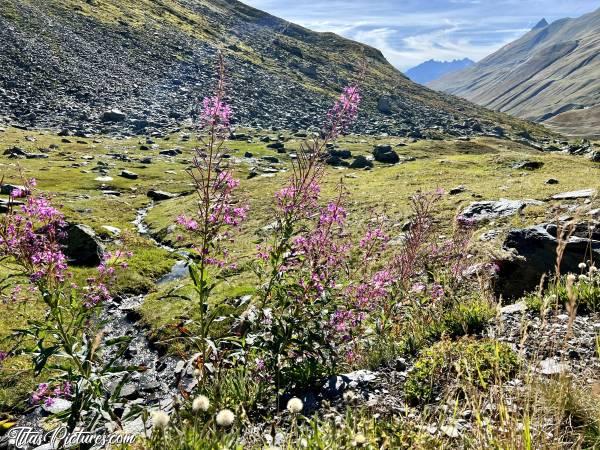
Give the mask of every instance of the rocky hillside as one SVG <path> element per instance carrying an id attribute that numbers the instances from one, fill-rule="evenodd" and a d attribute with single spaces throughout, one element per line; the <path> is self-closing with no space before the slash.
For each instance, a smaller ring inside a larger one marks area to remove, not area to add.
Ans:
<path id="1" fill-rule="evenodd" d="M 456 59 L 451 61 L 439 61 L 432 59 L 418 65 L 406 71 L 406 75 L 414 82 L 424 85 L 440 78 L 448 74 L 462 70 L 476 63 L 467 57 L 460 60 Z"/>
<path id="2" fill-rule="evenodd" d="M 444 94 L 440 94 L 413 83 L 388 63 L 379 51 L 329 33 L 315 33 L 232 0 L 140 0 L 124 3 L 118 0 L 4 0 L 0 5 L 0 104 L 0 120 L 23 126 L 63 128 L 65 133 L 82 134 L 118 132 L 150 133 L 154 130 L 172 129 L 191 116 L 199 98 L 212 90 L 216 48 L 225 52 L 230 94 L 235 107 L 237 123 L 257 127 L 304 128 L 317 124 L 341 86 L 356 78 L 361 60 L 368 64 L 363 83 L 366 103 L 357 126 L 362 133 L 385 133 L 414 136 L 440 131 L 455 135 L 498 133 L 496 125 L 543 134 L 543 130 Z"/>
<path id="3" fill-rule="evenodd" d="M 526 35 L 489 56 L 472 67 L 444 77 L 432 83 L 431 87 L 466 98 L 481 105 L 528 119 L 538 121 L 552 120 L 552 125 L 559 131 L 583 135 L 589 134 L 590 122 L 597 129 L 600 124 L 598 109 L 587 110 L 600 104 L 600 9 L 576 19 L 563 19 L 550 24 L 543 20 Z M 577 127 L 578 117 L 583 119 L 583 127 Z M 564 120 L 559 117 L 563 114 L 569 115 Z"/>

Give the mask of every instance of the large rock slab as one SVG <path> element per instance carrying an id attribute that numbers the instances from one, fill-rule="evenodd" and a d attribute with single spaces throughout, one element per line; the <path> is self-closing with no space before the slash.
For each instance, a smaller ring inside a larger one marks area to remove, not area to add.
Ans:
<path id="1" fill-rule="evenodd" d="M 510 299 L 517 298 L 530 291 L 536 289 L 540 282 L 542 275 L 554 273 L 555 269 L 558 241 L 557 237 L 558 231 L 555 224 L 543 224 L 523 229 L 514 229 L 509 232 L 504 242 L 505 249 L 515 251 L 516 255 L 512 258 L 498 262 L 499 270 L 495 288 L 497 294 Z M 579 273 L 578 265 L 589 259 L 591 251 L 595 261 L 600 260 L 600 226 L 593 224 L 590 232 L 588 224 L 581 224 L 567 242 L 560 267 L 561 273 Z"/>
<path id="2" fill-rule="evenodd" d="M 557 194 L 552 196 L 552 199 L 557 200 L 565 200 L 585 198 L 592 198 L 595 194 L 595 189 L 583 189 L 583 190 L 567 192 Z"/>
<path id="3" fill-rule="evenodd" d="M 477 222 L 507 217 L 518 214 L 521 211 L 528 205 L 540 205 L 544 202 L 529 199 L 523 200 L 515 200 L 501 199 L 497 201 L 486 201 L 474 202 L 462 211 L 461 216 L 462 218 L 472 220 Z"/>

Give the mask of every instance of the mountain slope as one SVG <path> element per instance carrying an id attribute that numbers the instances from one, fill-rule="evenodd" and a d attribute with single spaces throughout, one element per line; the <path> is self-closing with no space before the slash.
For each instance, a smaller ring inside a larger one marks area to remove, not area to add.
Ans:
<path id="1" fill-rule="evenodd" d="M 447 74 L 461 70 L 471 66 L 476 63 L 468 58 L 465 58 L 461 60 L 443 61 L 439 61 L 431 59 L 412 68 L 404 73 L 414 82 L 424 85 L 438 79 Z"/>
<path id="2" fill-rule="evenodd" d="M 531 120 L 544 121 L 568 111 L 576 110 L 600 104 L 600 9 L 576 19 L 563 19 L 548 25 L 545 19 L 523 37 L 509 44 L 472 67 L 444 77 L 432 83 L 430 87 L 460 96 L 485 106 Z"/>
<path id="3" fill-rule="evenodd" d="M 438 93 L 413 83 L 388 63 L 378 50 L 328 33 L 316 33 L 247 6 L 234 0 L 140 0 L 124 3 L 118 0 L 5 0 L 0 3 L 0 104 L 0 116 L 5 115 L 10 122 L 30 126 L 65 127 L 76 133 L 117 132 L 124 129 L 139 133 L 175 126 L 190 115 L 201 97 L 208 94 L 213 87 L 216 49 L 220 48 L 225 52 L 230 101 L 234 103 L 237 122 L 255 127 L 302 128 L 318 124 L 336 94 L 343 85 L 356 78 L 360 61 L 365 61 L 367 66 L 362 85 L 365 92 L 365 104 L 356 128 L 365 133 L 422 134 L 434 129 L 459 135 L 488 132 L 498 124 L 523 129 L 531 126 L 447 95 Z M 113 108 L 121 110 L 123 114 L 102 115 Z"/>

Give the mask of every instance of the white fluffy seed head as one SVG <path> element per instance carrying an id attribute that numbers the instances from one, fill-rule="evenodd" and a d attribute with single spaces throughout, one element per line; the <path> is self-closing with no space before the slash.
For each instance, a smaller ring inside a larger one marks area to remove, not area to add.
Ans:
<path id="1" fill-rule="evenodd" d="M 589 271 L 590 273 L 594 273 L 598 272 L 598 268 L 595 266 L 590 266 Z"/>
<path id="2" fill-rule="evenodd" d="M 235 415 L 234 414 L 231 410 L 227 409 L 222 409 L 224 410 L 219 411 L 216 417 L 216 424 L 222 427 L 228 427 L 232 425 L 235 419 Z"/>
<path id="3" fill-rule="evenodd" d="M 580 263 L 579 263 L 578 267 L 580 267 L 578 268 L 582 270 L 586 269 L 587 266 L 586 263 L 582 263 L 584 262 Z"/>
<path id="4" fill-rule="evenodd" d="M 301 412 L 303 408 L 303 404 L 302 400 L 296 397 L 294 397 L 289 400 L 287 404 L 287 410 L 292 413 L 295 414 Z"/>
<path id="5" fill-rule="evenodd" d="M 207 411 L 210 405 L 210 401 L 209 401 L 208 397 L 204 396 L 205 395 L 200 395 L 193 400 L 192 405 L 192 409 L 194 412 L 203 411 Z"/>
<path id="6" fill-rule="evenodd" d="M 573 283 L 575 282 L 577 278 L 576 275 L 572 274 L 569 274 L 567 277 L 567 281 Z"/>
<path id="7" fill-rule="evenodd" d="M 354 391 L 350 390 L 347 391 L 343 393 L 343 400 L 348 403 L 352 403 L 356 401 L 357 399 L 357 395 Z"/>
<path id="8" fill-rule="evenodd" d="M 357 433 L 354 437 L 354 441 L 356 445 L 363 445 L 365 444 L 367 440 L 364 434 L 360 433 Z"/>
<path id="9" fill-rule="evenodd" d="M 151 414 L 152 423 L 154 427 L 161 429 L 166 428 L 170 420 L 170 418 L 168 414 L 163 411 L 153 411 Z"/>

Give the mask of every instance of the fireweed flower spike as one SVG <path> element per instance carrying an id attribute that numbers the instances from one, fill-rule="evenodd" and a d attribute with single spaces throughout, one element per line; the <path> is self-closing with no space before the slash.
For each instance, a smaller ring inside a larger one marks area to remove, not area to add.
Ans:
<path id="1" fill-rule="evenodd" d="M 197 254 L 197 260 L 189 262 L 189 269 L 199 306 L 199 319 L 195 324 L 198 330 L 190 339 L 199 347 L 200 353 L 197 379 L 204 380 L 204 364 L 214 356 L 215 350 L 206 343 L 211 336 L 210 327 L 214 320 L 211 315 L 216 310 L 209 300 L 215 281 L 223 270 L 235 268 L 235 264 L 230 261 L 226 244 L 234 238 L 234 232 L 246 218 L 249 207 L 239 203 L 235 195 L 240 182 L 234 176 L 224 157 L 226 140 L 230 133 L 229 127 L 233 116 L 233 109 L 225 102 L 225 70 L 223 57 L 219 53 L 218 66 L 218 81 L 213 95 L 203 99 L 199 119 L 199 146 L 195 149 L 191 166 L 187 171 L 195 189 L 197 200 L 193 214 L 183 214 L 176 218 L 176 223 L 185 230 L 192 241 L 192 247 Z"/>
<path id="2" fill-rule="evenodd" d="M 332 109 L 328 112 L 326 125 L 324 131 L 329 140 L 334 140 L 350 126 L 357 119 L 361 97 L 360 91 L 357 86 L 353 85 L 344 88 L 338 99 L 335 103 Z"/>

